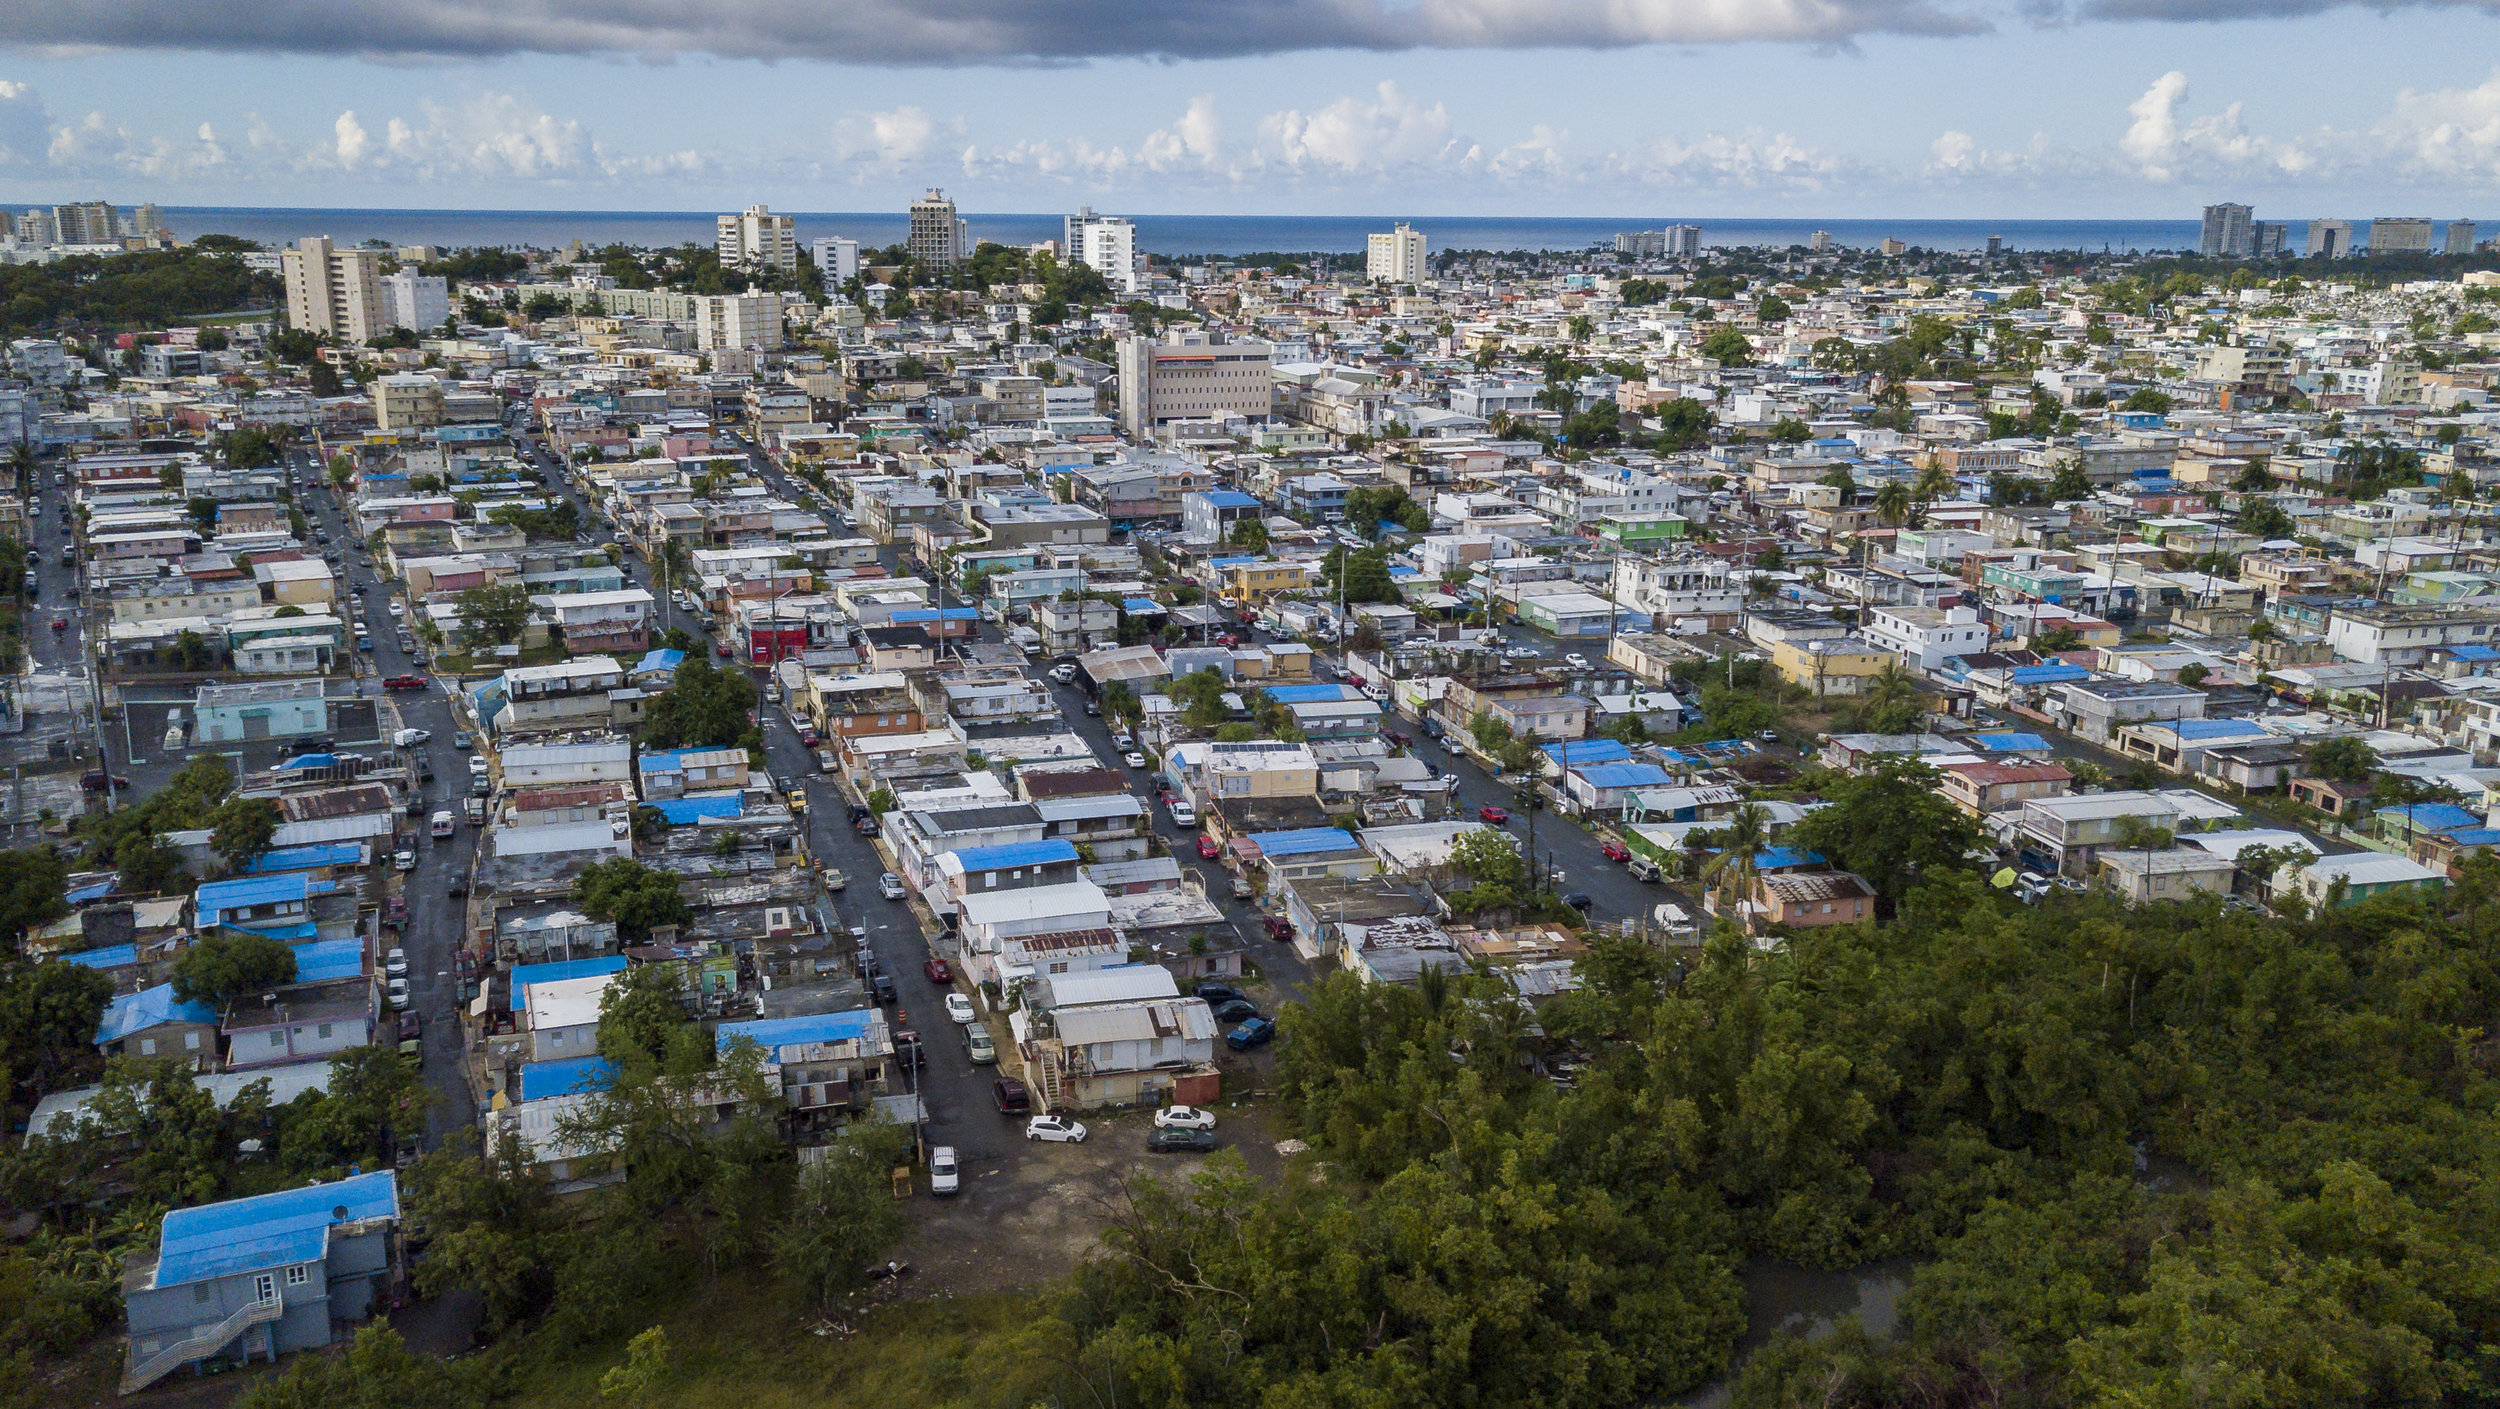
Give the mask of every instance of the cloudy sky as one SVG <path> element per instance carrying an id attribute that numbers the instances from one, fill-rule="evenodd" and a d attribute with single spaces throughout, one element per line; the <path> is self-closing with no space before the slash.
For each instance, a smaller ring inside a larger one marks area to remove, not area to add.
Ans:
<path id="1" fill-rule="evenodd" d="M 1078 203 L 1135 213 L 1520 214 L 1869 217 L 2189 217 L 2207 200 L 2247 199 L 2269 216 L 2500 215 L 2500 0 L 1649 0 L 155 0 L 0 0 L 0 203 L 107 198 L 123 204 L 651 209 L 893 209 L 930 184 L 945 186 L 970 211 L 1054 211 Z"/>

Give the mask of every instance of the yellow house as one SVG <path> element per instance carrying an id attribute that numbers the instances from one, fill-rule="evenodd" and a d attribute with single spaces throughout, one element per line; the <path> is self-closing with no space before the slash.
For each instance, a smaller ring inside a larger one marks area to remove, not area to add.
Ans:
<path id="1" fill-rule="evenodd" d="M 1307 683 L 1312 679 L 1313 651 L 1306 645 L 1280 642 L 1266 645 L 1245 646 L 1235 650 L 1235 679 L 1280 684 Z"/>
<path id="2" fill-rule="evenodd" d="M 1784 681 L 1805 687 L 1819 697 L 1859 695 L 1868 680 L 1882 670 L 1886 662 L 1899 658 L 1854 636 L 1811 640 L 1784 640 L 1772 646 L 1771 661 Z"/>
<path id="3" fill-rule="evenodd" d="M 1211 744 L 1204 768 L 1206 794 L 1214 798 L 1239 800 L 1286 797 L 1317 797 L 1319 774 L 1317 758 L 1306 745 L 1280 750 L 1271 742 L 1255 747 L 1234 748 L 1223 744 Z"/>
<path id="4" fill-rule="evenodd" d="M 1237 605 L 1258 605 L 1280 592 L 1308 587 L 1313 579 L 1308 564 L 1264 561 L 1231 565 L 1225 571 L 1224 598 Z"/>

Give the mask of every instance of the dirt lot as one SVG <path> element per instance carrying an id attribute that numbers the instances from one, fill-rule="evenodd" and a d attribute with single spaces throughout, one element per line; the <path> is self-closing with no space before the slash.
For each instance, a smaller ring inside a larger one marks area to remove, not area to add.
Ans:
<path id="1" fill-rule="evenodd" d="M 1204 1166 L 1207 1156 L 1147 1154 L 1143 1146 L 1152 1115 L 1138 1110 L 1084 1115 L 1089 1137 L 1082 1145 L 1031 1143 L 1012 1164 L 974 1149 L 959 1150 L 964 1176 L 963 1193 L 943 1200 L 928 1195 L 924 1175 L 914 1199 L 915 1231 L 899 1255 L 915 1269 L 909 1296 L 966 1295 L 1022 1289 L 1068 1274 L 1122 1209 L 1128 1185 L 1143 1178 L 1184 1181 Z M 1217 1105 L 1219 1149 L 1237 1150 L 1253 1172 L 1264 1178 L 1281 1178 L 1286 1160 L 1276 1152 L 1265 1109 L 1254 1105 Z M 1000 1139 L 1022 1141 L 1021 1130 L 1002 1118 Z"/>

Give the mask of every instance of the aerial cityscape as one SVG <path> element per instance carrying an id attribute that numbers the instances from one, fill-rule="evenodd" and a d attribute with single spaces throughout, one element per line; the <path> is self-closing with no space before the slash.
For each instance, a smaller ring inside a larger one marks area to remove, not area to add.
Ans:
<path id="1" fill-rule="evenodd" d="M 2471 7 L 1659 6 L 1327 3 L 1260 10 L 694 5 L 664 20 L 589 7 L 142 7 L 18 12 L 0 92 L 0 604 L 0 1407 L 976 1409 L 2325 1406 L 2500 1402 L 2500 75 Z"/>

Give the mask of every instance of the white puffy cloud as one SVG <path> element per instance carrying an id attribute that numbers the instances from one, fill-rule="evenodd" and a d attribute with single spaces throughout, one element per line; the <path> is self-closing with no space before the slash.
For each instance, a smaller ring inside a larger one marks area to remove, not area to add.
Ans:
<path id="1" fill-rule="evenodd" d="M 372 144 L 369 136 L 352 109 L 341 113 L 333 125 L 334 136 L 333 149 L 337 162 L 341 167 L 352 170 L 358 167 L 372 150 Z"/>
<path id="2" fill-rule="evenodd" d="M 52 140 L 52 126 L 49 111 L 40 94 L 28 84 L 0 79 L 0 165 L 26 164 L 45 160 Z"/>
<path id="3" fill-rule="evenodd" d="M 927 112 L 920 107 L 907 105 L 883 112 L 859 112 L 848 115 L 834 126 L 832 149 L 846 160 L 864 161 L 890 170 L 927 154 L 938 128 Z"/>
<path id="4" fill-rule="evenodd" d="M 1808 145 L 1789 134 L 1755 128 L 1733 133 L 1714 132 L 1691 137 L 1663 133 L 1636 149 L 1609 157 L 1608 164 L 1616 173 L 1644 183 L 1689 189 L 1828 191 L 1858 178 L 1863 169 L 1852 159 Z"/>
<path id="5" fill-rule="evenodd" d="M 2242 104 L 2234 102 L 2218 113 L 2183 119 L 2181 112 L 2190 88 L 2185 73 L 2175 70 L 2162 74 L 2127 110 L 2131 123 L 2119 139 L 2119 150 L 2146 180 L 2168 183 L 2182 176 L 2214 172 L 2244 172 L 2272 165 L 2287 173 L 2297 173 L 2308 164 L 2308 157 L 2296 146 L 2270 142 L 2247 131 L 2242 121 Z"/>
<path id="6" fill-rule="evenodd" d="M 1259 125 L 1262 138 L 1286 168 L 1316 168 L 1339 174 L 1373 173 L 1427 163 L 1451 163 L 1464 158 L 1468 147 L 1456 140 L 1446 106 L 1438 101 L 1427 105 L 1405 93 L 1394 81 L 1381 81 L 1369 99 L 1347 96 L 1307 114 L 1294 108 L 1269 114 Z"/>
<path id="7" fill-rule="evenodd" d="M 1163 173 L 1189 167 L 1210 167 L 1218 161 L 1221 141 L 1221 127 L 1212 93 L 1194 96 L 1179 121 L 1151 133 L 1140 146 L 1139 157 L 1147 169 Z"/>
<path id="8" fill-rule="evenodd" d="M 2387 116 L 2371 130 L 2372 140 L 2408 173 L 2430 181 L 2451 180 L 2490 184 L 2500 180 L 2500 67 L 2481 84 L 2471 88 L 2400 92 Z"/>

